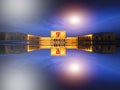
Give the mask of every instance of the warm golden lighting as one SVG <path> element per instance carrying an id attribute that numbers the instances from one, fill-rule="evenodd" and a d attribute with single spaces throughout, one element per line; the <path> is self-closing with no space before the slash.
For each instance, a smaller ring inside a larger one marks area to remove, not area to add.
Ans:
<path id="1" fill-rule="evenodd" d="M 91 34 L 86 35 L 77 37 L 78 36 L 74 37 L 66 37 L 66 32 L 62 30 L 63 31 L 51 31 L 51 37 L 42 37 L 36 36 L 29 34 L 27 34 L 27 40 L 28 40 L 27 44 L 29 44 L 27 47 L 27 51 L 30 52 L 35 50 L 44 49 L 51 49 L 51 56 L 65 56 L 66 54 L 66 49 L 77 49 L 86 51 L 91 52 L 93 52 L 93 46 L 92 48 L 93 40 L 92 42 L 93 38 L 93 35 Z M 80 70 L 78 67 L 80 67 L 78 66 L 80 65 L 75 63 L 71 64 L 69 70 L 72 72 L 76 72 Z M 77 18 L 78 17 L 73 17 L 75 18 L 71 18 L 71 22 L 73 19 L 74 24 L 75 22 Z M 34 46 L 35 43 L 36 43 L 37 40 L 37 45 L 38 43 L 39 47 L 37 46 Z M 31 45 L 33 45 L 33 46 L 28 46 Z"/>
<path id="2" fill-rule="evenodd" d="M 36 50 L 40 50 L 41 48 L 42 47 L 35 45 L 37 46 L 31 45 L 27 45 L 27 52 L 31 52 Z"/>
<path id="3" fill-rule="evenodd" d="M 90 38 L 91 41 L 93 38 L 93 34 L 89 34 L 87 35 L 83 35 Z"/>
<path id="4" fill-rule="evenodd" d="M 30 40 L 30 34 L 27 35 L 27 40 Z"/>

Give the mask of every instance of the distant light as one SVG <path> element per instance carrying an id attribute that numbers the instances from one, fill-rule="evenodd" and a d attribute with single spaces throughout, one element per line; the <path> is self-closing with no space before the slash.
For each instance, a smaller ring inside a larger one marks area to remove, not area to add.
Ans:
<path id="1" fill-rule="evenodd" d="M 68 21 L 69 25 L 73 25 L 82 27 L 85 26 L 86 19 L 85 18 L 81 13 L 81 15 L 77 14 L 79 15 L 74 14 L 76 15 L 72 15 L 68 16 L 67 23 Z"/>
<path id="2" fill-rule="evenodd" d="M 91 23 L 92 25 L 91 20 L 91 14 L 90 10 L 86 7 L 82 6 L 78 6 L 74 5 L 76 6 L 72 5 L 68 5 L 70 6 L 67 6 L 61 9 L 61 10 L 60 14 L 62 18 L 62 22 L 65 27 L 69 29 L 67 30 L 81 31 L 78 29 L 84 29 L 89 27 L 90 25 Z"/>
<path id="3" fill-rule="evenodd" d="M 70 60 L 65 63 L 64 67 L 66 75 L 69 75 L 67 76 L 74 78 L 72 77 L 76 78 L 84 76 L 82 75 L 85 74 L 86 69 L 84 63 L 79 61 L 76 59 L 74 60 Z"/>
<path id="4" fill-rule="evenodd" d="M 78 82 L 82 83 L 86 82 L 87 78 L 88 76 L 89 78 L 88 68 L 86 64 L 88 64 L 83 61 L 85 60 L 80 60 L 80 58 L 74 57 L 69 58 L 71 57 L 69 57 L 64 63 L 62 67 L 64 67 L 62 69 L 61 76 L 62 80 L 61 78 L 62 82 L 70 84 L 72 84 L 72 85 Z"/>
<path id="5" fill-rule="evenodd" d="M 60 77 L 62 82 L 65 83 L 72 85 L 75 85 L 76 83 L 83 84 L 89 81 L 91 76 L 91 66 L 90 68 L 88 62 L 86 62 L 87 60 L 86 61 L 83 55 L 79 55 L 78 57 L 77 53 L 75 56 L 75 54 L 71 55 L 73 54 L 66 56 L 66 58 L 62 64 L 60 65 L 62 66 L 61 69 L 59 76 Z"/>
<path id="6" fill-rule="evenodd" d="M 69 22 L 72 24 L 79 24 L 80 20 L 80 18 L 76 16 L 73 16 L 69 18 Z"/>
<path id="7" fill-rule="evenodd" d="M 81 67 L 80 66 L 78 63 L 71 63 L 73 64 L 69 65 L 69 68 L 70 72 L 75 74 L 80 72 Z"/>
<path id="8" fill-rule="evenodd" d="M 64 20 L 65 26 L 70 27 L 75 29 L 76 28 L 82 28 L 86 27 L 88 21 L 87 17 L 88 18 L 84 13 L 80 12 L 81 13 L 77 12 L 76 13 L 74 12 L 72 13 L 71 11 L 69 14 L 69 11 L 66 15 L 65 13 Z"/>

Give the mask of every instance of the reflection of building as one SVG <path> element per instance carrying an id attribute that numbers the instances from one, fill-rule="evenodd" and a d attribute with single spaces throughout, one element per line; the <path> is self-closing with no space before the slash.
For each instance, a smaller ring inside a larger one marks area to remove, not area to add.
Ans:
<path id="1" fill-rule="evenodd" d="M 26 46 L 22 46 L 14 45 L 0 45 L 0 53 L 3 54 L 14 54 L 23 53 L 27 51 L 27 50 Z"/>
<path id="2" fill-rule="evenodd" d="M 51 37 L 40 37 L 40 48 L 43 49 L 51 49 L 51 56 L 65 56 L 66 54 L 66 49 L 77 49 L 78 47 L 78 37 L 66 37 L 66 32 L 64 31 L 51 31 Z"/>
<path id="3" fill-rule="evenodd" d="M 105 53 L 114 53 L 116 50 L 116 37 L 115 33 L 96 33 L 98 34 L 94 34 L 93 37 L 93 50 L 94 52 Z"/>
<path id="4" fill-rule="evenodd" d="M 120 47 L 120 39 L 116 38 L 116 37 L 115 33 L 102 33 L 90 34 L 81 36 L 71 37 L 66 37 L 66 32 L 64 31 L 52 31 L 51 33 L 51 37 L 42 37 L 29 34 L 25 34 L 16 32 L 4 32 L 0 33 L 0 40 L 5 41 L 14 42 L 14 44 L 12 43 L 8 43 L 0 46 L 0 53 L 17 53 L 30 52 L 35 50 L 46 49 L 51 49 L 51 55 L 54 56 L 65 56 L 66 54 L 66 49 L 76 49 L 90 52 L 105 53 L 113 53 L 115 52 L 117 47 Z M 19 45 L 18 42 L 21 42 L 24 41 L 24 45 Z"/>
<path id="5" fill-rule="evenodd" d="M 22 53 L 29 52 L 33 51 L 41 49 L 40 48 L 40 46 L 36 45 L 0 45 L 0 54 L 17 54 Z"/>
<path id="6" fill-rule="evenodd" d="M 116 37 L 115 33 L 95 33 L 97 34 L 92 34 L 81 36 L 79 36 L 78 40 L 79 44 L 78 47 L 81 51 L 82 50 L 90 52 L 107 53 L 114 53 L 116 49 Z"/>

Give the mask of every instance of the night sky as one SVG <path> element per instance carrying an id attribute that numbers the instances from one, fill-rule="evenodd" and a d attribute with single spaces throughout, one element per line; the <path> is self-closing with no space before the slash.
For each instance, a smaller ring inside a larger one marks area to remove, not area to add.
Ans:
<path id="1" fill-rule="evenodd" d="M 5 78 L 4 73 L 5 75 L 4 71 L 8 70 L 8 77 L 11 73 L 10 70 L 14 71 L 14 69 L 17 69 L 17 73 L 18 72 L 24 69 L 33 75 L 33 79 L 38 79 L 33 81 L 38 84 L 37 85 L 38 89 L 28 89 L 31 90 L 40 90 L 42 89 L 39 84 L 42 83 L 44 87 L 48 88 L 43 90 L 119 90 L 120 90 L 120 49 L 117 49 L 116 53 L 114 54 L 107 54 L 91 53 L 83 51 L 73 50 L 67 50 L 67 55 L 64 57 L 54 57 L 50 56 L 50 50 L 42 50 L 34 51 L 29 53 L 15 54 L 4 55 L 0 55 L 0 67 L 1 71 L 0 73 L 1 75 L 0 79 Z M 19 19 L 11 20 L 4 19 L 7 18 L 2 13 L 2 9 L 4 10 L 1 6 L 0 13 L 0 30 L 6 32 L 17 32 L 28 33 L 41 36 L 50 36 L 50 31 L 53 30 L 65 30 L 67 34 L 67 36 L 75 36 L 87 34 L 91 33 L 104 32 L 115 32 L 119 37 L 120 33 L 120 1 L 118 0 L 45 0 L 42 5 L 40 0 L 36 0 L 36 2 L 39 1 L 38 6 L 36 9 L 35 15 L 29 18 L 33 18 L 25 21 L 21 20 L 19 23 Z M 83 70 L 85 70 L 85 77 L 79 76 L 80 80 L 76 82 L 71 81 L 71 79 L 66 79 L 69 77 L 64 76 L 63 70 L 68 67 L 66 63 L 70 61 L 76 61 L 82 63 L 84 67 Z M 77 13 L 82 12 L 80 13 L 85 12 L 86 16 L 86 22 L 84 26 L 80 26 L 80 25 L 73 27 L 67 23 L 66 22 L 66 17 L 67 19 L 66 13 L 70 14 L 72 10 L 76 12 Z M 25 90 L 23 89 L 15 89 L 18 90 Z M 45 80 L 41 80 L 40 78 L 44 79 Z M 41 5 L 43 6 L 39 6 L 39 4 Z M 1 90 L 5 90 L 7 89 L 3 89 Z"/>

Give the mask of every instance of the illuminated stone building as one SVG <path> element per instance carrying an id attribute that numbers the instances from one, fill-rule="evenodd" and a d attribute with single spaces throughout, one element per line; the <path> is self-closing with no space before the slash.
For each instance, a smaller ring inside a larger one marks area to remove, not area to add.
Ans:
<path id="1" fill-rule="evenodd" d="M 79 36 L 78 39 L 78 49 L 81 50 L 88 51 L 89 52 L 93 52 L 93 46 L 92 48 L 93 44 L 93 35 L 91 34 L 87 35 Z"/>
<path id="2" fill-rule="evenodd" d="M 17 32 L 0 32 L 0 40 L 27 40 L 27 34 L 25 34 Z"/>
<path id="3" fill-rule="evenodd" d="M 25 34 L 17 32 L 1 32 L 0 35 L 0 40 L 3 41 L 3 40 L 6 41 L 14 42 L 14 44 L 12 43 L 7 44 L 9 45 L 0 45 L 0 53 L 8 53 L 6 54 L 13 53 L 18 53 L 29 52 L 42 49 L 50 49 L 51 51 L 51 56 L 65 56 L 66 54 L 66 49 L 72 49 L 81 50 L 89 52 L 106 53 L 113 53 L 115 52 L 117 47 L 120 47 L 120 40 L 117 38 L 116 37 L 115 33 L 100 33 L 84 35 L 80 36 L 68 37 L 67 36 L 65 31 L 51 31 L 51 37 L 45 37 L 37 36 L 29 34 Z M 23 41 L 25 41 L 21 44 L 18 44 Z"/>
<path id="4" fill-rule="evenodd" d="M 103 32 L 105 33 L 101 33 L 91 34 L 87 35 L 79 36 L 78 41 L 79 45 L 78 43 L 78 49 L 81 50 L 87 51 L 90 52 L 105 53 L 114 53 L 116 51 L 116 47 L 117 43 L 116 45 L 116 39 L 117 41 L 115 33 L 108 33 L 110 32 L 107 33 Z"/>

